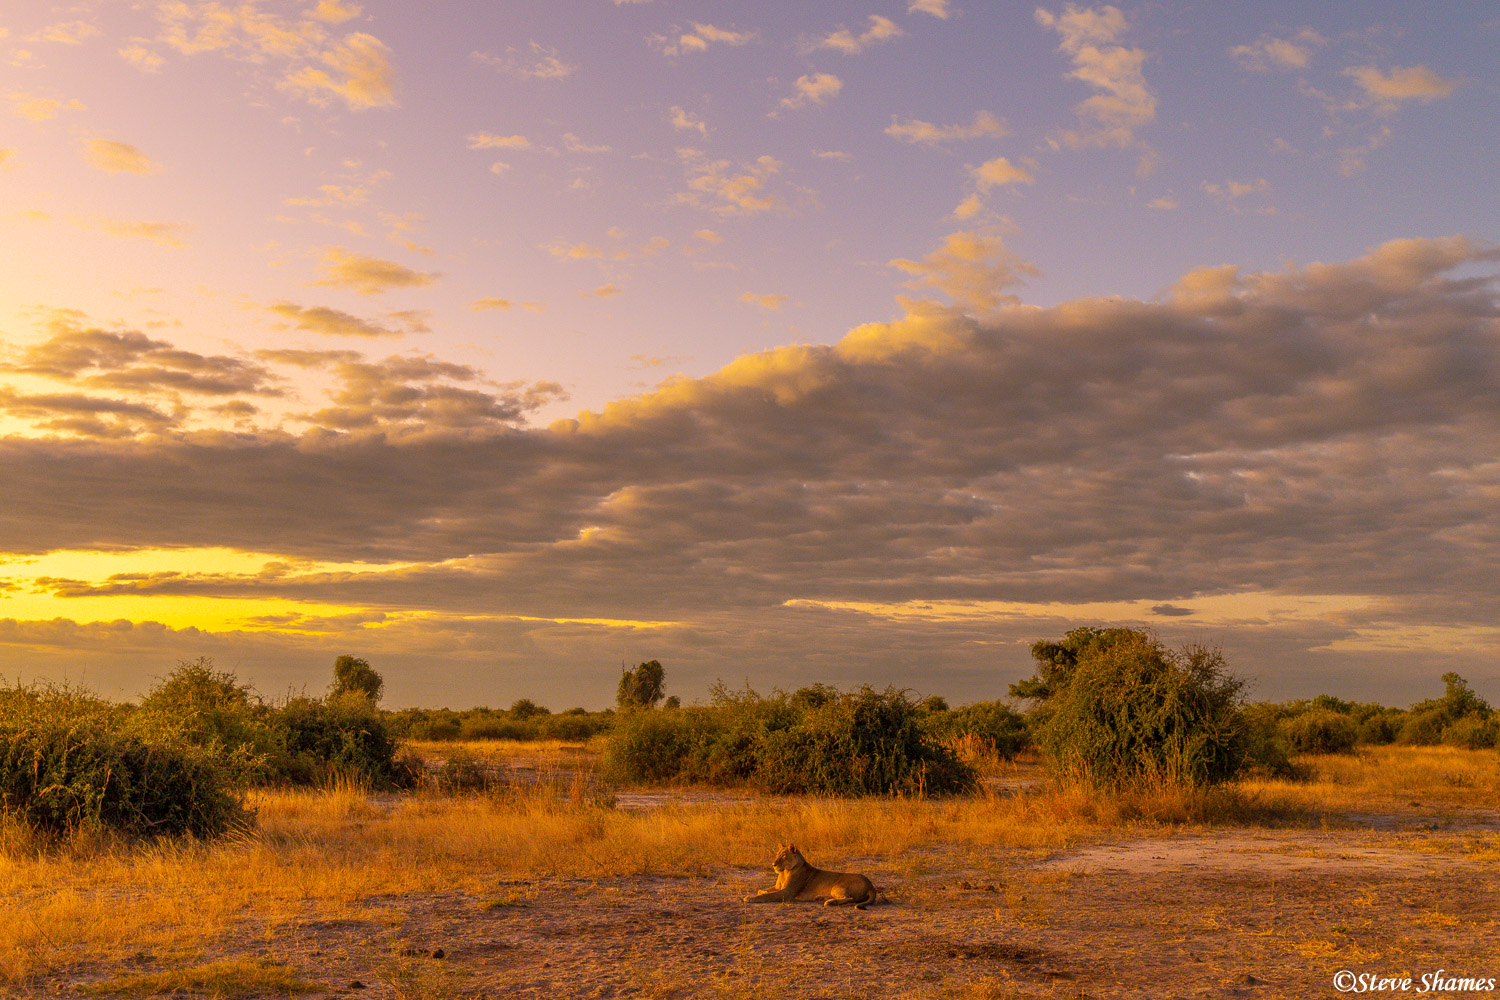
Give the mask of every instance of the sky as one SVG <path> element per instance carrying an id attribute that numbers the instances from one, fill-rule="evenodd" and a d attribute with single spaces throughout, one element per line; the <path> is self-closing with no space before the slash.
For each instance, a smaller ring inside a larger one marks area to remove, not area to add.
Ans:
<path id="1" fill-rule="evenodd" d="M 207 656 L 269 696 L 325 689 L 337 654 L 363 655 L 385 676 L 387 705 L 608 705 L 621 667 L 654 657 L 683 701 L 703 699 L 711 686 L 893 685 L 962 702 L 999 697 L 1030 670 L 1029 645 L 1082 624 L 1151 627 L 1166 643 L 1215 645 L 1259 699 L 1337 695 L 1401 704 L 1440 693 L 1448 669 L 1500 701 L 1500 310 L 1497 306 L 1499 15 L 1483 2 L 1027 4 L 974 0 L 824 0 L 774 5 L 682 0 L 560 0 L 448 6 L 380 0 L 16 0 L 0 3 L 0 680 L 82 684 L 110 697 L 136 697 L 181 661 Z"/>

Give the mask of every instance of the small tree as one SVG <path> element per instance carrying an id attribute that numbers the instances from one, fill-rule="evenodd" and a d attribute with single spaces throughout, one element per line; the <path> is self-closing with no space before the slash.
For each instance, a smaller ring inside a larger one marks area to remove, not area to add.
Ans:
<path id="1" fill-rule="evenodd" d="M 544 707 L 536 705 L 531 699 L 522 698 L 514 701 L 508 710 L 508 714 L 517 721 L 525 721 L 535 717 L 550 714 L 549 710 Z"/>
<path id="2" fill-rule="evenodd" d="M 383 678 L 371 666 L 367 660 L 349 655 L 341 655 L 335 661 L 333 668 L 334 680 L 329 697 L 330 702 L 351 695 L 355 695 L 369 701 L 373 705 L 379 702 L 383 689 Z"/>
<path id="3" fill-rule="evenodd" d="M 623 709 L 634 708 L 652 708 L 664 698 L 664 669 L 657 659 L 640 663 L 634 671 L 623 670 L 617 691 L 617 706 Z"/>

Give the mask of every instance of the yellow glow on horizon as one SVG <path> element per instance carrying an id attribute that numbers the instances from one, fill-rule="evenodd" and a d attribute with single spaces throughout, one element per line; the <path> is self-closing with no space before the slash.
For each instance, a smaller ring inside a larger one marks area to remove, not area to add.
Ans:
<path id="1" fill-rule="evenodd" d="M 228 587 L 237 581 L 288 580 L 324 575 L 371 576 L 438 564 L 408 563 L 320 562 L 220 547 L 115 551 L 61 550 L 35 556 L 0 554 L 0 617 L 26 621 L 70 620 L 82 624 L 127 620 L 138 624 L 154 622 L 176 630 L 194 628 L 207 632 L 246 631 L 305 634 L 348 629 L 388 628 L 406 623 L 448 621 L 513 621 L 639 629 L 677 628 L 681 622 L 608 618 L 506 614 L 468 615 L 290 599 L 276 596 L 227 597 L 153 592 L 63 596 L 46 580 L 75 582 L 87 587 L 122 586 L 170 573 L 169 580 L 222 577 Z M 358 621 L 359 616 L 384 616 L 378 620 Z M 343 618 L 344 622 L 319 621 Z"/>
<path id="2" fill-rule="evenodd" d="M 26 621 L 65 618 L 82 624 L 123 620 L 139 623 L 154 622 L 176 629 L 303 632 L 319 630 L 305 624 L 305 620 L 368 614 L 369 607 L 274 597 L 223 597 L 196 594 L 132 593 L 60 596 L 53 585 L 37 582 L 48 579 L 74 581 L 87 586 L 128 585 L 131 581 L 158 575 L 243 577 L 292 577 L 319 574 L 356 574 L 388 572 L 418 565 L 411 563 L 316 562 L 220 547 L 115 551 L 59 550 L 35 556 L 0 553 L 0 617 Z"/>

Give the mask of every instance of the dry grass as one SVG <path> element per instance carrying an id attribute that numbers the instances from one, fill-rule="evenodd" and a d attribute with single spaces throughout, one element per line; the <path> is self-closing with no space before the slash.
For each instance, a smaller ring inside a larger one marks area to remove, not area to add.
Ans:
<path id="1" fill-rule="evenodd" d="M 1500 808 L 1500 772 L 1495 751 L 1441 747 L 1411 747 L 1389 746 L 1361 748 L 1358 753 L 1303 757 L 1313 773 L 1306 783 L 1271 780 L 1243 782 L 1238 786 L 1248 798 L 1272 808 L 1304 809 L 1332 814 L 1410 813 L 1414 808 L 1437 812 L 1477 808 L 1489 810 Z"/>
<path id="2" fill-rule="evenodd" d="M 380 900 L 412 892 L 467 892 L 505 907 L 525 903 L 524 894 L 495 894 L 497 877 L 707 876 L 764 868 L 773 845 L 791 838 L 827 868 L 862 858 L 892 859 L 887 868 L 920 875 L 928 845 L 950 845 L 982 871 L 1005 851 L 1054 849 L 1134 831 L 1201 825 L 1323 825 L 1351 811 L 1368 813 L 1377 802 L 1399 813 L 1413 798 L 1496 807 L 1496 755 L 1489 751 L 1399 748 L 1313 761 L 1315 779 L 1305 785 L 1264 781 L 1208 791 L 1157 790 L 1114 795 L 1065 787 L 955 800 L 756 799 L 746 803 L 666 806 L 646 812 L 629 812 L 559 797 L 556 786 L 512 787 L 494 794 L 375 796 L 349 785 L 318 791 L 264 791 L 250 797 L 259 824 L 244 836 L 211 844 L 94 842 L 44 849 L 13 828 L 0 829 L 0 988 L 89 963 L 118 963 L 145 952 L 170 965 L 186 965 L 232 941 L 274 940 L 308 918 L 396 919 Z M 1495 837 L 1475 836 L 1471 852 L 1486 858 L 1500 850 Z M 1046 919 L 1034 897 L 1029 908 L 1006 899 L 1032 920 Z"/>
<path id="3" fill-rule="evenodd" d="M 161 972 L 119 976 L 89 987 L 88 992 L 98 995 L 137 997 L 148 997 L 181 991 L 204 993 L 223 998 L 257 997 L 269 994 L 279 996 L 320 991 L 325 987 L 304 979 L 296 972 L 285 965 L 249 960 L 227 960 L 173 969 Z"/>

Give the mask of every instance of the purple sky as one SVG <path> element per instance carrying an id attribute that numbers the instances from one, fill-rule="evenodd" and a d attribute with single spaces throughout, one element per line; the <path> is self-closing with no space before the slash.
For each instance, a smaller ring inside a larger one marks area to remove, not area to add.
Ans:
<path id="1" fill-rule="evenodd" d="M 364 655 L 386 674 L 390 704 L 607 704 L 621 663 L 662 659 L 670 691 L 694 700 L 716 679 L 762 687 L 889 682 L 963 701 L 997 696 L 1028 670 L 1029 643 L 1086 622 L 1150 624 L 1169 642 L 1214 642 L 1263 698 L 1333 693 L 1402 703 L 1436 693 L 1448 668 L 1500 698 L 1500 635 L 1490 577 L 1500 551 L 1500 340 L 1495 293 L 1497 18 L 1490 3 L 1024 6 L 949 0 L 765 5 L 577 0 L 445 12 L 395 1 L 87 0 L 0 10 L 0 669 L 6 680 L 66 679 L 132 697 L 181 659 L 209 655 L 269 693 L 323 686 L 336 654 Z"/>

